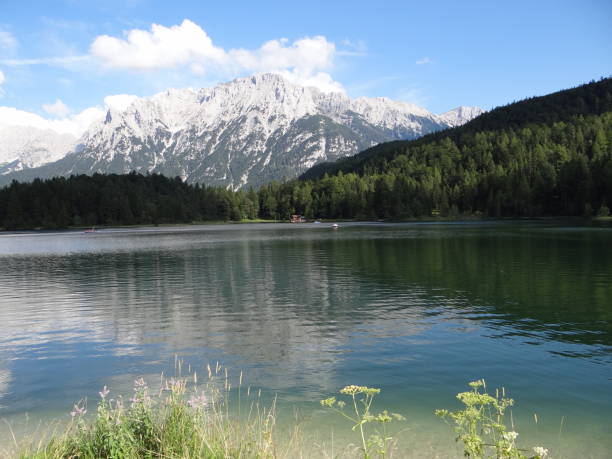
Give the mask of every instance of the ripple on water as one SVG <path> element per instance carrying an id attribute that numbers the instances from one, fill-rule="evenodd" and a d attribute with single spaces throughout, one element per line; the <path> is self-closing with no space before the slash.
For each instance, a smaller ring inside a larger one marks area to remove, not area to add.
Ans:
<path id="1" fill-rule="evenodd" d="M 296 406 L 312 420 L 308 432 L 323 436 L 337 422 L 319 410 L 317 401 L 352 383 L 382 387 L 381 406 L 405 413 L 409 418 L 407 457 L 425 452 L 446 457 L 457 452 L 449 428 L 432 416 L 433 409 L 456 406 L 455 394 L 465 389 L 465 382 L 485 377 L 491 387 L 504 385 L 517 400 L 514 415 L 526 440 L 551 446 L 557 457 L 571 457 L 575 450 L 602 459 L 612 446 L 608 433 L 612 425 L 612 328 L 610 312 L 612 301 L 612 231 L 547 224 L 488 223 L 484 224 L 347 224 L 335 233 L 317 225 L 238 225 L 114 231 L 101 231 L 93 236 L 74 233 L 0 235 L 0 415 L 14 420 L 25 412 L 35 419 L 61 417 L 76 399 L 93 398 L 104 384 L 127 392 L 134 377 L 173 373 L 175 354 L 183 355 L 196 369 L 216 360 L 245 373 L 249 383 L 278 395 L 283 416 L 290 416 Z M 534 411 L 542 421 L 536 427 L 532 422 Z M 561 420 L 565 423 L 561 439 L 558 433 Z"/>

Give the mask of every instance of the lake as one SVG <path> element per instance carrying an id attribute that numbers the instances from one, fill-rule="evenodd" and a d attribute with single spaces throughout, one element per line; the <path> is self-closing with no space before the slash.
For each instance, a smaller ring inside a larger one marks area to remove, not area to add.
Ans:
<path id="1" fill-rule="evenodd" d="M 484 377 L 489 388 L 502 387 L 517 401 L 512 413 L 523 446 L 545 445 L 555 457 L 608 458 L 612 447 L 612 227 L 603 224 L 586 226 L 560 222 L 483 222 L 475 223 L 342 224 L 336 231 L 327 224 L 258 224 L 103 230 L 90 234 L 78 232 L 0 234 L 0 415 L 19 433 L 55 419 L 67 419 L 74 402 L 87 397 L 92 408 L 103 385 L 115 393 L 128 394 L 133 380 L 141 376 L 153 381 L 174 371 L 176 356 L 201 373 L 207 363 L 221 362 L 236 379 L 241 370 L 247 383 L 278 399 L 279 420 L 289 422 L 298 411 L 305 434 L 327 443 L 332 429 L 338 439 L 352 435 L 349 428 L 317 403 L 350 383 L 382 388 L 376 407 L 401 413 L 407 418 L 400 433 L 400 457 L 462 457 L 451 428 L 432 414 L 436 408 L 460 408 L 454 395 L 467 389 L 467 383 Z M 9 441 L 8 427 L 0 426 L 0 441 Z"/>

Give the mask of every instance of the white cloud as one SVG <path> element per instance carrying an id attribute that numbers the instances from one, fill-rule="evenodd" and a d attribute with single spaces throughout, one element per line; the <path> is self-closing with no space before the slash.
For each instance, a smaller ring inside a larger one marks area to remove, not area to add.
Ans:
<path id="1" fill-rule="evenodd" d="M 433 61 L 428 57 L 423 57 L 415 62 L 417 66 L 418 65 L 424 65 L 433 63 Z"/>
<path id="2" fill-rule="evenodd" d="M 343 86 L 338 82 L 334 81 L 330 75 L 324 72 L 320 72 L 313 74 L 302 75 L 298 73 L 285 70 L 286 71 L 272 71 L 273 73 L 277 73 L 281 75 L 289 81 L 299 85 L 315 87 L 324 92 L 345 92 Z"/>
<path id="3" fill-rule="evenodd" d="M 47 104 L 43 105 L 43 109 L 49 114 L 58 118 L 54 119 L 49 119 L 34 113 L 16 109 L 11 107 L 0 106 L 0 127 L 9 126 L 20 126 L 33 127 L 44 130 L 50 130 L 62 134 L 71 134 L 77 138 L 81 136 L 92 123 L 102 120 L 109 108 L 120 111 L 126 109 L 131 103 L 137 99 L 137 96 L 124 94 L 111 95 L 104 98 L 104 108 L 97 106 L 88 108 L 72 116 L 68 116 L 70 110 L 59 98 L 52 104 Z"/>
<path id="4" fill-rule="evenodd" d="M 91 44 L 88 55 L 72 55 L 56 57 L 0 59 L 0 65 L 15 66 L 48 65 L 71 67 L 85 63 L 89 66 L 98 63 L 107 68 L 140 71 L 187 68 L 196 76 L 208 75 L 214 79 L 227 79 L 253 73 L 271 72 L 281 74 L 295 83 L 315 86 L 324 91 L 344 91 L 341 84 L 335 81 L 328 72 L 333 69 L 337 57 L 361 55 L 365 54 L 365 43 L 346 40 L 340 42 L 344 49 L 338 50 L 335 43 L 329 41 L 323 36 L 305 37 L 291 42 L 285 38 L 267 41 L 255 49 L 225 49 L 215 46 L 211 37 L 196 23 L 186 19 L 181 24 L 168 27 L 152 23 L 150 30 L 134 29 L 125 32 L 122 38 L 105 35 L 97 36 Z M 5 33 L 5 41 L 11 40 L 12 35 Z"/>
<path id="5" fill-rule="evenodd" d="M 186 66 L 196 75 L 212 73 L 226 77 L 237 76 L 246 73 L 273 72 L 282 74 L 296 83 L 314 85 L 325 91 L 341 91 L 342 87 L 325 71 L 332 70 L 337 53 L 335 44 L 322 36 L 304 37 L 291 43 L 286 39 L 270 40 L 255 50 L 239 49 L 226 50 L 214 45 L 212 40 L 200 26 L 186 19 L 179 25 L 169 27 L 153 24 L 150 31 L 135 29 L 126 32 L 123 39 L 105 35 L 97 37 L 90 46 L 90 54 L 106 67 L 139 71 L 148 71 Z"/>
<path id="6" fill-rule="evenodd" d="M 60 118 L 65 118 L 71 111 L 69 107 L 62 102 L 59 98 L 52 104 L 43 104 L 42 108 L 46 112 L 51 115 Z"/>
<path id="7" fill-rule="evenodd" d="M 24 111 L 9 107 L 0 106 L 0 127 L 5 126 L 29 126 L 44 130 L 48 129 L 61 134 L 66 133 L 79 137 L 93 122 L 101 119 L 105 116 L 105 111 L 97 107 L 88 108 L 75 115 L 61 119 L 51 120 L 45 118 L 34 113 Z"/>
<path id="8" fill-rule="evenodd" d="M 138 97 L 134 95 L 122 94 L 117 95 L 113 95 L 105 97 L 104 100 L 105 106 L 114 110 L 122 111 L 128 108 Z"/>
<path id="9" fill-rule="evenodd" d="M 126 39 L 120 39 L 106 35 L 98 36 L 91 45 L 90 50 L 92 56 L 100 59 L 103 64 L 110 67 L 140 70 L 148 70 L 173 67 L 196 61 L 222 62 L 226 57 L 225 51 L 214 46 L 210 38 L 203 29 L 196 24 L 188 20 L 184 20 L 181 25 L 169 27 L 153 24 L 150 31 L 134 29 L 126 33 Z"/>
<path id="10" fill-rule="evenodd" d="M 198 75 L 203 75 L 206 73 L 206 69 L 205 68 L 202 64 L 198 63 L 192 63 L 190 66 L 191 71 L 195 74 Z"/>
<path id="11" fill-rule="evenodd" d="M 18 42 L 16 38 L 9 32 L 2 29 L 0 29 L 0 50 L 4 49 L 5 50 L 12 50 L 18 46 Z"/>
<path id="12" fill-rule="evenodd" d="M 332 68 L 335 50 L 335 45 L 321 36 L 301 38 L 289 46 L 286 39 L 268 41 L 255 51 L 241 50 L 230 50 L 228 54 L 231 58 L 231 64 L 235 63 L 246 70 L 251 71 L 266 71 L 292 69 L 299 74 L 309 74 L 319 70 Z"/>

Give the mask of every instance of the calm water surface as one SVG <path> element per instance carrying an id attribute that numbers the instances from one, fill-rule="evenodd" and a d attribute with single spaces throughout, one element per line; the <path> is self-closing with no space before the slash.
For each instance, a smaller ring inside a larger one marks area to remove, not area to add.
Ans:
<path id="1" fill-rule="evenodd" d="M 608 458 L 612 447 L 612 226 L 579 227 L 556 223 L 479 223 L 471 224 L 346 224 L 334 231 L 327 225 L 235 225 L 115 231 L 107 230 L 92 234 L 76 232 L 0 235 L 0 417 L 9 420 L 16 430 L 52 419 L 66 419 L 74 401 L 86 397 L 94 403 L 102 385 L 127 394 L 134 377 L 157 378 L 161 371 L 172 374 L 176 354 L 196 369 L 216 360 L 245 375 L 248 383 L 278 397 L 282 420 L 299 412 L 305 432 L 326 442 L 332 429 L 341 437 L 344 429 L 335 418 L 320 409 L 317 402 L 347 384 L 371 385 L 382 389 L 378 407 L 403 413 L 408 419 L 401 434 L 402 457 L 459 457 L 451 429 L 432 415 L 435 408 L 458 408 L 455 396 L 471 380 L 486 378 L 489 387 L 504 386 L 517 403 L 512 413 L 525 446 L 545 445 L 558 457 Z M 7 440 L 7 429 L 0 426 L 0 441 Z"/>

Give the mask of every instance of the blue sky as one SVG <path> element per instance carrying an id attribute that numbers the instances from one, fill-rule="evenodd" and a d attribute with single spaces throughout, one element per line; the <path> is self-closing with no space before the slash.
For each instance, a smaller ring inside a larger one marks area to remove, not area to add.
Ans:
<path id="1" fill-rule="evenodd" d="M 326 88 L 341 88 L 350 96 L 383 96 L 414 103 L 438 114 L 460 105 L 476 105 L 486 109 L 534 95 L 540 95 L 612 74 L 612 4 L 611 0 L 503 1 L 313 1 L 303 2 L 106 0 L 99 2 L 81 0 L 29 1 L 0 0 L 0 106 L 12 107 L 52 118 L 70 117 L 91 106 L 104 107 L 104 97 L 119 94 L 148 96 L 170 87 L 203 87 L 258 71 L 275 70 Z"/>

